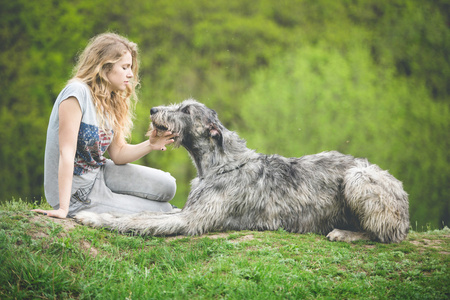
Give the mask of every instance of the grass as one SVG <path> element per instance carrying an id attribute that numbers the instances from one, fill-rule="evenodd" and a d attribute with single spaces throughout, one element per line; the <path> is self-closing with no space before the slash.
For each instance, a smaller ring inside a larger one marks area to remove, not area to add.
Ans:
<path id="1" fill-rule="evenodd" d="M 216 299 L 220 298 L 237 299 L 450 299 L 450 229 L 422 232 L 412 232 L 406 241 L 399 244 L 383 244 L 365 241 L 352 243 L 330 242 L 323 236 L 312 234 L 301 235 L 288 233 L 282 230 L 274 232 L 257 232 L 249 231 L 218 233 L 197 237 L 172 237 L 168 238 L 121 235 L 104 229 L 99 230 L 79 225 L 71 220 L 57 220 L 38 215 L 29 211 L 34 206 L 18 200 L 5 203 L 0 206 L 0 299 L 92 299 Z"/>

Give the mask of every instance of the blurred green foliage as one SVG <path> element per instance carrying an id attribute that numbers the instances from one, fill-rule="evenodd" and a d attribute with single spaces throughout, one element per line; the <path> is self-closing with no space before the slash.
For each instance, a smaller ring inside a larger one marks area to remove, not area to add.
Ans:
<path id="1" fill-rule="evenodd" d="M 38 1 L 17 0 L 0 2 L 0 166 L 0 201 L 17 197 L 40 200 L 43 195 L 43 160 L 46 130 L 52 104 L 70 76 L 77 54 L 96 33 L 112 31 L 125 35 L 139 44 L 141 51 L 141 85 L 132 142 L 142 142 L 149 123 L 149 110 L 152 106 L 177 102 L 193 97 L 215 109 L 226 127 L 236 131 L 260 152 L 296 156 L 334 149 L 357 156 L 367 157 L 399 178 L 410 195 L 411 223 L 428 224 L 441 227 L 450 221 L 450 130 L 449 1 L 395 0 L 290 1 L 250 0 L 147 1 L 87 0 Z M 189 190 L 189 182 L 196 174 L 185 150 L 175 149 L 161 153 L 153 153 L 141 159 L 139 163 L 169 171 L 177 178 L 178 190 L 174 203 L 182 206 Z"/>

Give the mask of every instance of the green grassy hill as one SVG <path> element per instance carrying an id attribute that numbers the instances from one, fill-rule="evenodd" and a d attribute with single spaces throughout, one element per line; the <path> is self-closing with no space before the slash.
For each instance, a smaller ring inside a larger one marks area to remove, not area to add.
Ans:
<path id="1" fill-rule="evenodd" d="M 369 242 L 344 243 L 327 241 L 324 236 L 312 234 L 292 234 L 281 230 L 274 232 L 256 232 L 250 231 L 219 233 L 212 233 L 198 237 L 174 237 L 162 238 L 123 235 L 105 230 L 99 230 L 80 225 L 69 219 L 64 220 L 52 219 L 30 212 L 32 205 L 19 201 L 8 202 L 0 207 L 0 299 L 62 299 L 69 298 L 84 299 L 88 298 L 111 299 L 221 299 L 369 299 L 373 298 L 422 299 L 448 299 L 450 295 L 450 229 L 421 232 L 413 231 L 406 240 L 399 244 L 384 244 Z"/>

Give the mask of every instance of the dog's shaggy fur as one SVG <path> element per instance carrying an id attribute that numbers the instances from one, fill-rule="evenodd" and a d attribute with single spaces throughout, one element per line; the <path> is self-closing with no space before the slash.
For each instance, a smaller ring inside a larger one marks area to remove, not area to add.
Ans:
<path id="1" fill-rule="evenodd" d="M 192 182 L 192 188 L 184 208 L 181 212 L 163 213 L 144 213 L 126 216 L 80 212 L 75 218 L 81 222 L 96 227 L 107 227 L 114 230 L 146 235 L 197 235 L 212 231 L 241 230 L 275 230 L 282 228 L 289 232 L 326 234 L 330 240 L 349 241 L 360 239 L 370 239 L 386 243 L 402 241 L 407 235 L 409 228 L 408 197 L 400 182 L 387 172 L 361 158 L 356 158 L 333 151 L 295 158 L 287 158 L 277 155 L 263 155 L 247 148 L 244 141 L 234 132 L 227 130 L 219 121 L 216 112 L 193 100 L 187 100 L 177 105 L 156 107 L 151 110 L 152 125 L 161 131 L 169 130 L 180 135 L 176 138 L 175 145 L 187 148 L 199 174 Z"/>

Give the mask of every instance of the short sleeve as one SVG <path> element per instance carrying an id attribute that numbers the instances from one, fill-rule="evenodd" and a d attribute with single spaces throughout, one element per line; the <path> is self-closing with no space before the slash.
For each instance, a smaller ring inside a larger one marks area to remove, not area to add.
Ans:
<path id="1" fill-rule="evenodd" d="M 82 113 L 83 114 L 85 113 L 88 105 L 88 101 L 90 101 L 90 92 L 89 88 L 85 83 L 78 81 L 74 81 L 70 83 L 61 91 L 61 93 L 59 97 L 58 97 L 60 102 L 59 104 L 71 97 L 75 97 L 78 101 L 80 105 Z"/>

